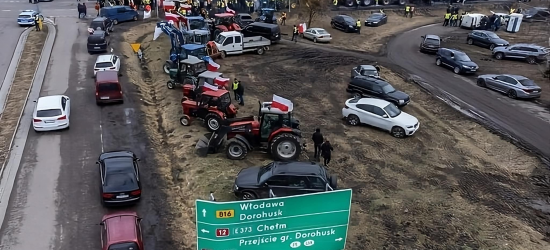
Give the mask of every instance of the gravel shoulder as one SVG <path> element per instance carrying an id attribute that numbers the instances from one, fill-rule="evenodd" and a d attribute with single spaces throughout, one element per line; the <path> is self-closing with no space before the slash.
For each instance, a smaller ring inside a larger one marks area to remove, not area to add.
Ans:
<path id="1" fill-rule="evenodd" d="M 47 34 L 47 26 L 43 25 L 44 30 L 40 32 L 32 31 L 29 34 L 20 60 L 17 69 L 10 91 L 8 95 L 4 111 L 0 117 L 0 140 L 0 166 L 4 163 L 9 154 L 8 148 L 16 128 L 21 111 L 24 107 L 29 90 L 31 86 L 34 75 L 42 50 Z"/>

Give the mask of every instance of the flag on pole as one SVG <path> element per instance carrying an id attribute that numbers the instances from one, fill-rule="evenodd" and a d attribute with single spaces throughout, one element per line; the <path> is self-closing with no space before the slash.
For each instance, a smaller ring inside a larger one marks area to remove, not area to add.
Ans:
<path id="1" fill-rule="evenodd" d="M 217 77 L 214 79 L 214 83 L 220 86 L 227 86 L 227 84 L 228 84 L 230 80 L 229 78 Z"/>
<path id="2" fill-rule="evenodd" d="M 289 100 L 282 97 L 278 96 L 274 94 L 273 97 L 273 102 L 272 100 L 271 108 L 276 108 L 284 112 L 291 112 L 293 109 L 293 103 Z"/>
<path id="3" fill-rule="evenodd" d="M 226 12 L 228 13 L 235 14 L 237 13 L 233 10 L 226 6 Z"/>
<path id="4" fill-rule="evenodd" d="M 155 27 L 154 33 L 153 40 L 155 40 L 163 33 L 162 28 L 158 27 Z"/>
<path id="5" fill-rule="evenodd" d="M 207 70 L 210 71 L 217 72 L 217 71 L 220 67 L 220 65 L 216 63 L 211 59 L 208 61 Z"/>
<path id="6" fill-rule="evenodd" d="M 217 91 L 219 88 L 217 86 L 209 84 L 210 83 L 205 82 L 203 86 L 203 91 L 209 91 L 207 90 L 213 91 Z"/>

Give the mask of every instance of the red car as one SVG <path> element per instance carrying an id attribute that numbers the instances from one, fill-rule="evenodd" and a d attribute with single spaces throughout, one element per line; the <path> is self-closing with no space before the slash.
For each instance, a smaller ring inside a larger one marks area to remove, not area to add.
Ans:
<path id="1" fill-rule="evenodd" d="M 116 212 L 104 215 L 101 223 L 100 224 L 102 228 L 101 232 L 102 250 L 143 250 L 143 244 L 141 226 L 140 224 L 142 219 L 134 212 L 123 212 Z"/>

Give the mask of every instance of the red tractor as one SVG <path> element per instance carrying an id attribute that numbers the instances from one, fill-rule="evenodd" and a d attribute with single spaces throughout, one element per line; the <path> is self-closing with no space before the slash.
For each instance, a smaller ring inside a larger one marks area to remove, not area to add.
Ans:
<path id="1" fill-rule="evenodd" d="M 221 13 L 219 14 L 215 14 L 214 23 L 213 25 L 211 34 L 213 34 L 212 40 L 214 40 L 221 32 L 234 31 L 240 31 L 241 27 L 235 22 L 235 15 L 231 13 Z"/>
<path id="2" fill-rule="evenodd" d="M 231 102 L 231 97 L 228 91 L 223 89 L 219 89 L 217 90 L 205 90 L 198 94 L 194 100 L 184 97 L 181 102 L 184 115 L 180 119 L 181 125 L 186 126 L 190 125 L 192 117 L 203 120 L 205 125 L 209 131 L 218 131 L 226 119 L 234 118 L 237 113 L 237 109 Z"/>
<path id="3" fill-rule="evenodd" d="M 272 102 L 260 103 L 259 117 L 252 116 L 225 120 L 227 124 L 223 126 L 218 130 L 201 138 L 196 145 L 198 155 L 206 156 L 209 153 L 216 153 L 225 143 L 225 153 L 228 158 L 234 160 L 240 160 L 245 158 L 248 152 L 258 148 L 269 152 L 275 160 L 284 161 L 290 161 L 298 159 L 305 144 L 302 144 L 301 132 L 299 128 L 299 121 L 294 119 L 292 115 L 292 109 L 285 111 L 271 107 Z"/>

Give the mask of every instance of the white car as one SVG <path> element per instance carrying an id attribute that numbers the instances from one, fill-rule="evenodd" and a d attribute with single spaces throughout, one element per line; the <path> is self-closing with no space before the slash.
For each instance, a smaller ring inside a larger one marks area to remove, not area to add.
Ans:
<path id="1" fill-rule="evenodd" d="M 34 26 L 35 24 L 35 16 L 40 14 L 37 11 L 33 10 L 23 10 L 19 15 L 17 19 L 17 23 L 21 26 Z"/>
<path id="2" fill-rule="evenodd" d="M 41 97 L 37 100 L 35 108 L 33 115 L 33 127 L 35 131 L 48 131 L 64 129 L 69 128 L 70 108 L 70 101 L 69 97 L 62 95 L 55 95 L 53 96 L 49 96 Z"/>
<path id="3" fill-rule="evenodd" d="M 110 54 L 112 55 L 99 55 L 95 63 L 94 68 L 94 76 L 96 75 L 98 71 L 117 71 L 117 73 L 120 69 L 120 59 L 118 56 L 114 55 Z"/>
<path id="4" fill-rule="evenodd" d="M 332 39 L 331 35 L 325 30 L 321 28 L 309 28 L 304 31 L 303 36 L 304 38 L 312 40 L 314 43 L 321 42 L 330 42 Z"/>
<path id="5" fill-rule="evenodd" d="M 407 113 L 401 111 L 396 105 L 384 100 L 372 98 L 353 98 L 345 101 L 345 106 L 342 110 L 342 116 L 346 119 L 348 124 L 355 126 L 361 124 L 365 124 L 380 128 L 389 132 L 396 138 L 403 138 L 414 134 L 418 129 L 420 125 L 417 118 Z"/>

